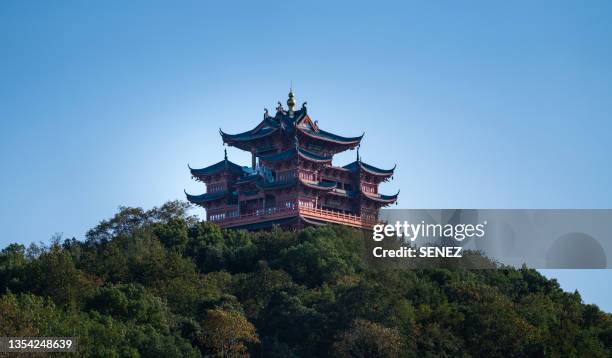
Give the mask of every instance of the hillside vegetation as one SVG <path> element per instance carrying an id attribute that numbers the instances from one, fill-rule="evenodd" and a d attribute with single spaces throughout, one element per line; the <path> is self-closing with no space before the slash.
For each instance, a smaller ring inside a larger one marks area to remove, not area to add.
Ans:
<path id="1" fill-rule="evenodd" d="M 105 357 L 230 357 L 250 355 L 260 357 L 452 357 L 541 356 L 610 357 L 612 353 L 612 317 L 595 306 L 583 304 L 579 294 L 563 292 L 555 280 L 550 280 L 531 269 L 475 270 L 401 270 L 368 268 L 361 259 L 362 235 L 344 227 L 309 228 L 298 233 L 276 229 L 269 232 L 251 233 L 243 231 L 221 230 L 214 224 L 199 221 L 187 214 L 187 204 L 170 202 L 148 211 L 137 208 L 121 208 L 117 214 L 89 231 L 83 240 L 54 238 L 49 245 L 8 245 L 0 254 L 0 336 L 78 336 L 78 356 Z"/>

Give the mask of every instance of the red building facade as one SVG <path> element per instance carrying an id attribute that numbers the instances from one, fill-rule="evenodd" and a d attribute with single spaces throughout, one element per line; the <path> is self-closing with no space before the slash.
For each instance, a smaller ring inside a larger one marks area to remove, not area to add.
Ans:
<path id="1" fill-rule="evenodd" d="M 207 219 L 225 228 L 264 229 L 276 225 L 294 228 L 301 228 L 307 225 L 319 225 L 334 223 L 370 230 L 377 221 L 379 209 L 395 202 L 399 193 L 394 195 L 383 195 L 378 192 L 379 183 L 391 179 L 395 168 L 384 170 L 362 162 L 359 157 L 359 147 L 362 137 L 343 137 L 320 129 L 316 121 L 312 121 L 307 112 L 306 103 L 296 111 L 294 95 L 291 91 L 287 101 L 288 109 L 284 109 L 280 102 L 273 117 L 265 111 L 263 120 L 253 129 L 239 134 L 228 134 L 220 131 L 224 144 L 250 152 L 252 156 L 251 167 L 241 166 L 228 160 L 226 151 L 224 160 L 210 166 L 199 169 L 189 168 L 193 178 L 206 184 L 206 192 L 201 195 L 186 195 L 189 201 L 206 209 Z M 345 166 L 333 166 L 332 161 L 334 154 L 357 148 L 357 160 Z"/>

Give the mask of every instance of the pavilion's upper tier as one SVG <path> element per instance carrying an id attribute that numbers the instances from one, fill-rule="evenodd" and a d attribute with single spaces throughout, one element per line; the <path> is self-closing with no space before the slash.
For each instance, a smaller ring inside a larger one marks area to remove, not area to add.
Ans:
<path id="1" fill-rule="evenodd" d="M 286 111 L 279 102 L 275 115 L 271 117 L 266 109 L 263 120 L 254 128 L 248 131 L 236 134 L 229 134 L 219 130 L 224 143 L 244 150 L 261 154 L 272 151 L 279 152 L 285 150 L 296 141 L 300 141 L 300 147 L 314 148 L 319 152 L 334 154 L 348 149 L 352 149 L 359 145 L 363 135 L 355 137 L 346 137 L 325 131 L 319 128 L 316 122 L 313 122 L 307 113 L 306 102 L 297 110 L 290 109 Z"/>

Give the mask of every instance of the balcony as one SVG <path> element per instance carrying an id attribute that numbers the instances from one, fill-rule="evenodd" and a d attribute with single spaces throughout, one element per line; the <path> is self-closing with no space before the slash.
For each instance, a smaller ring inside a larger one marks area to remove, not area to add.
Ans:
<path id="1" fill-rule="evenodd" d="M 300 215 L 304 217 L 317 220 L 349 226 L 365 229 L 371 229 L 376 224 L 376 220 L 368 220 L 357 215 L 350 214 L 346 214 L 342 212 L 306 206 L 302 205 L 299 209 Z"/>
<path id="2" fill-rule="evenodd" d="M 227 228 L 258 223 L 273 220 L 282 219 L 290 217 L 299 216 L 310 219 L 349 226 L 362 229 L 371 229 L 376 224 L 376 220 L 362 218 L 358 215 L 348 214 L 342 212 L 312 207 L 302 204 L 297 206 L 285 207 L 276 207 L 262 208 L 249 213 L 238 215 L 236 212 L 221 216 L 216 216 L 215 220 L 209 220 L 216 223 L 223 228 Z"/>
<path id="3" fill-rule="evenodd" d="M 270 207 L 263 209 L 265 208 L 258 209 L 252 212 L 239 215 L 227 215 L 216 220 L 211 220 L 223 228 L 230 228 L 230 227 L 246 225 L 262 222 L 286 218 L 296 216 L 299 210 L 295 207 Z"/>

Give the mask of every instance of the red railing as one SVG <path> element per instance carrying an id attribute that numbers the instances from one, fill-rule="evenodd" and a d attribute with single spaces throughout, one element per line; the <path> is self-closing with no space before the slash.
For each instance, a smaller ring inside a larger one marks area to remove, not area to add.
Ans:
<path id="1" fill-rule="evenodd" d="M 241 225 L 245 225 L 272 220 L 295 216 L 299 214 L 307 218 L 361 228 L 366 228 L 370 229 L 377 222 L 374 220 L 363 218 L 358 215 L 348 214 L 338 211 L 312 207 L 302 204 L 302 205 L 291 207 L 274 207 L 261 209 L 248 213 L 232 216 L 226 216 L 222 219 L 212 220 L 224 228 Z"/>
<path id="2" fill-rule="evenodd" d="M 275 207 L 260 209 L 252 212 L 230 217 L 226 216 L 224 219 L 213 221 L 223 228 L 240 225 L 244 225 L 271 220 L 289 217 L 297 215 L 298 211 L 296 207 L 287 207 L 283 208 Z"/>
<path id="3" fill-rule="evenodd" d="M 319 208 L 310 207 L 302 205 L 300 208 L 300 214 L 306 217 L 340 224 L 362 228 L 370 228 L 377 222 L 374 220 L 369 220 L 353 214 L 347 214 L 342 212 Z"/>

